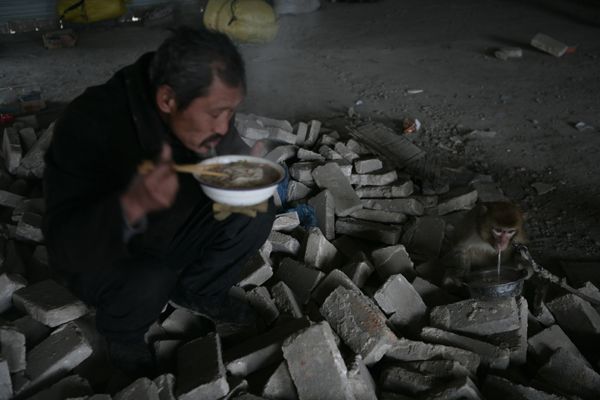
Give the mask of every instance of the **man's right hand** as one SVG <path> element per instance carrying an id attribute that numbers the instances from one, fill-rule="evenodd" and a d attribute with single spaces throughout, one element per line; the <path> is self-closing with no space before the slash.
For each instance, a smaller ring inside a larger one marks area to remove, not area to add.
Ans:
<path id="1" fill-rule="evenodd" d="M 125 218 L 130 225 L 134 225 L 138 222 L 150 212 L 168 208 L 173 204 L 178 190 L 178 179 L 176 173 L 172 167 L 171 148 L 164 143 L 159 160 L 155 165 L 154 169 L 144 174 L 136 174 L 128 189 L 120 198 L 121 205 Z"/>

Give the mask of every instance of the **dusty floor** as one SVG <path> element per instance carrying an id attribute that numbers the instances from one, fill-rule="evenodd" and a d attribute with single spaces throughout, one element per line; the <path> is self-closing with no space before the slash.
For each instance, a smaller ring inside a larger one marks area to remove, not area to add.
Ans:
<path id="1" fill-rule="evenodd" d="M 277 40 L 265 45 L 240 45 L 248 66 L 249 94 L 241 111 L 292 120 L 326 118 L 363 100 L 356 110 L 359 114 L 395 125 L 405 117 L 417 117 L 424 126 L 413 139 L 444 165 L 455 167 L 462 165 L 493 176 L 509 196 L 528 210 L 528 230 L 537 253 L 549 257 L 600 258 L 600 181 L 597 155 L 600 149 L 600 4 L 585 6 L 580 2 L 563 1 L 457 0 L 451 2 L 427 0 L 383 1 L 371 4 L 325 3 L 317 13 L 281 17 Z M 77 48 L 49 51 L 42 48 L 39 35 L 18 35 L 0 38 L 0 87 L 37 82 L 55 110 L 92 84 L 103 82 L 118 68 L 135 60 L 141 53 L 155 48 L 167 34 L 164 29 L 135 26 L 99 27 L 82 30 Z M 533 49 L 527 42 L 540 31 L 577 48 L 576 53 L 557 58 Z M 524 50 L 522 59 L 503 61 L 493 57 L 494 48 L 516 45 Z M 457 142 L 455 137 L 475 129 L 496 131 L 494 138 Z M 556 188 L 548 194 L 537 194 L 531 184 L 537 182 L 547 183 Z M 187 10 L 183 13 L 187 24 L 200 23 L 200 12 Z M 580 120 L 596 128 L 581 132 L 573 127 Z M 424 90 L 417 95 L 406 92 L 417 89 Z"/>

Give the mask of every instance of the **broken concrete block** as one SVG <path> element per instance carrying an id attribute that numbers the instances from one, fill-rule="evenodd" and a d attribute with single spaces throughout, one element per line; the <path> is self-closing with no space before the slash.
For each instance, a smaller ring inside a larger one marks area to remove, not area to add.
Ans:
<path id="1" fill-rule="evenodd" d="M 337 152 L 326 145 L 321 145 L 318 150 L 320 155 L 325 159 L 330 161 L 343 159 L 343 157 Z"/>
<path id="2" fill-rule="evenodd" d="M 87 380 L 77 375 L 72 375 L 64 378 L 51 386 L 50 388 L 43 390 L 28 398 L 30 400 L 61 400 L 65 399 L 83 397 L 87 398 L 93 394 L 92 388 Z"/>
<path id="3" fill-rule="evenodd" d="M 380 199 L 385 199 L 402 198 L 410 196 L 414 190 L 414 186 L 412 181 L 409 180 L 401 184 L 382 186 L 364 186 L 356 188 L 355 191 L 361 199 L 371 198 Z"/>
<path id="4" fill-rule="evenodd" d="M 262 286 L 258 286 L 247 293 L 247 299 L 250 304 L 255 308 L 267 325 L 269 325 L 273 322 L 279 317 L 279 313 L 278 309 L 276 305 L 271 297 L 267 288 Z"/>
<path id="5" fill-rule="evenodd" d="M 26 315 L 13 321 L 14 326 L 18 329 L 18 331 L 24 334 L 25 338 L 25 342 L 27 346 L 27 350 L 30 350 L 38 344 L 43 340 L 48 337 L 51 332 L 51 329 L 45 325 L 37 321 L 30 316 Z"/>
<path id="6" fill-rule="evenodd" d="M 329 190 L 334 200 L 335 214 L 338 216 L 346 216 L 356 210 L 362 208 L 362 203 L 352 188 L 348 180 L 342 173 L 339 166 L 334 163 L 329 163 L 325 165 L 315 168 L 313 172 L 313 176 L 316 183 L 320 188 Z"/>
<path id="7" fill-rule="evenodd" d="M 300 318 L 287 321 L 262 334 L 245 341 L 236 346 L 229 349 L 222 355 L 228 372 L 233 376 L 244 377 L 263 368 L 273 364 L 278 363 L 283 359 L 282 344 L 287 337 L 311 325 L 310 321 L 306 318 Z"/>
<path id="8" fill-rule="evenodd" d="M 404 227 L 404 232 L 401 240 L 408 250 L 415 258 L 423 260 L 429 260 L 438 258 L 445 234 L 445 229 L 446 225 L 444 220 L 440 218 L 427 217 L 417 217 L 412 220 L 412 223 Z"/>
<path id="9" fill-rule="evenodd" d="M 461 377 L 463 378 L 458 378 L 446 384 L 441 388 L 432 393 L 429 393 L 426 399 L 429 400 L 481 400 L 483 399 L 477 387 L 469 377 Z"/>
<path id="10" fill-rule="evenodd" d="M 299 122 L 298 125 L 296 133 L 296 144 L 300 146 L 304 145 L 306 143 L 308 134 L 308 124 L 304 122 Z"/>
<path id="11" fill-rule="evenodd" d="M 13 293 L 22 288 L 26 286 L 27 283 L 26 280 L 19 275 L 11 274 L 0 274 L 0 315 L 12 307 L 12 299 Z"/>
<path id="12" fill-rule="evenodd" d="M 292 335 L 286 339 L 282 347 L 283 353 L 288 365 L 291 377 L 297 389 L 300 399 L 314 399 L 318 398 L 348 400 L 354 399 L 347 376 L 347 369 L 338 348 L 332 331 L 328 323 L 323 321 Z M 320 383 L 315 386 L 315 382 Z"/>
<path id="13" fill-rule="evenodd" d="M 350 217 L 357 219 L 373 222 L 380 222 L 385 223 L 400 224 L 404 223 L 407 219 L 406 215 L 402 213 L 398 213 L 379 210 L 360 209 L 351 213 Z"/>
<path id="14" fill-rule="evenodd" d="M 310 122 L 308 132 L 306 140 L 304 144 L 308 146 L 310 146 L 314 145 L 317 141 L 318 140 L 321 128 L 321 122 L 317 120 L 313 120 L 311 121 Z"/>
<path id="15" fill-rule="evenodd" d="M 499 347 L 483 341 L 464 336 L 459 335 L 439 329 L 430 327 L 426 327 L 421 330 L 421 338 L 427 341 L 444 345 L 462 348 L 473 352 L 479 354 L 482 363 L 488 365 L 494 369 L 506 369 L 510 361 L 510 351 L 504 347 Z"/>
<path id="16" fill-rule="evenodd" d="M 347 148 L 345 144 L 341 142 L 337 142 L 334 147 L 334 150 L 338 153 L 345 159 L 350 162 L 352 162 L 360 157 L 358 154 Z"/>
<path id="17" fill-rule="evenodd" d="M 334 269 L 323 279 L 315 289 L 312 294 L 312 296 L 319 305 L 323 303 L 324 301 L 337 287 L 341 286 L 354 291 L 360 292 L 360 290 L 352 281 L 348 276 L 338 269 Z"/>
<path id="18" fill-rule="evenodd" d="M 27 360 L 26 375 L 34 382 L 39 383 L 54 380 L 66 375 L 74 368 L 79 365 L 92 354 L 92 347 L 79 328 L 73 323 L 68 323 L 59 328 L 46 339 L 27 353 Z"/>
<path id="19" fill-rule="evenodd" d="M 15 173 L 21 177 L 31 177 L 42 178 L 44 169 L 45 167 L 44 156 L 48 148 L 52 138 L 54 130 L 54 123 L 52 123 L 40 137 L 34 145 L 25 155 L 22 159 Z"/>
<path id="20" fill-rule="evenodd" d="M 23 151 L 20 142 L 20 138 L 18 133 L 16 129 L 7 126 L 4 130 L 2 149 L 2 153 L 5 163 L 5 165 L 8 171 L 13 174 L 15 173 L 21 162 L 22 154 Z"/>
<path id="21" fill-rule="evenodd" d="M 382 210 L 394 212 L 398 212 L 410 215 L 417 216 L 423 215 L 424 211 L 424 205 L 417 200 L 412 198 L 403 199 L 405 198 L 399 198 L 397 199 L 368 199 L 362 201 L 364 208 L 378 210 Z"/>
<path id="22" fill-rule="evenodd" d="M 395 225 L 390 225 L 367 221 L 359 220 L 352 218 L 338 218 L 335 224 L 335 230 L 337 234 L 350 236 L 373 241 L 377 241 L 385 244 L 394 245 L 399 241 L 402 230 L 401 226 Z"/>
<path id="23" fill-rule="evenodd" d="M 362 288 L 375 269 L 367 259 L 362 260 L 354 261 L 346 265 L 341 269 L 352 281 L 357 287 Z"/>
<path id="24" fill-rule="evenodd" d="M 376 396 L 377 389 L 376 385 L 370 372 L 366 366 L 360 355 L 355 355 L 348 369 L 348 377 L 352 391 L 356 400 L 377 400 L 377 394 Z"/>
<path id="25" fill-rule="evenodd" d="M 433 344 L 410 340 L 405 338 L 399 338 L 397 343 L 390 349 L 386 352 L 386 358 L 392 360 L 409 362 L 414 361 L 421 361 L 437 359 L 456 361 L 461 365 L 468 370 L 470 375 L 475 375 L 480 364 L 480 358 L 478 354 L 461 348 L 437 344 Z"/>
<path id="26" fill-rule="evenodd" d="M 54 327 L 76 319 L 86 314 L 88 310 L 84 303 L 79 300 L 66 288 L 51 280 L 46 280 L 25 287 L 16 291 L 13 296 L 13 302 L 16 307 L 47 326 Z"/>
<path id="27" fill-rule="evenodd" d="M 397 274 L 389 277 L 381 288 L 377 290 L 373 297 L 376 302 L 383 311 L 388 315 L 401 313 L 395 320 L 403 326 L 419 322 L 424 316 L 427 310 L 427 307 L 417 292 L 402 274 Z"/>
<path id="28" fill-rule="evenodd" d="M 567 294 L 550 301 L 547 306 L 554 316 L 559 324 L 565 331 L 586 334 L 600 334 L 600 315 L 593 307 L 590 303 L 573 294 Z"/>
<path id="29" fill-rule="evenodd" d="M 237 285 L 241 287 L 256 286 L 260 286 L 273 276 L 273 271 L 269 257 L 261 251 L 258 251 L 248 260 L 242 269 L 241 278 Z"/>
<path id="30" fill-rule="evenodd" d="M 295 180 L 290 180 L 288 185 L 287 196 L 287 201 L 295 201 L 303 199 L 307 197 L 312 191 L 312 189 L 303 183 Z"/>
<path id="31" fill-rule="evenodd" d="M 596 399 L 600 398 L 600 375 L 591 368 L 578 357 L 574 355 L 567 349 L 559 348 L 551 357 L 546 364 L 538 370 L 538 377 L 562 391 L 576 395 L 586 399 Z"/>
<path id="32" fill-rule="evenodd" d="M 520 328 L 519 311 L 515 298 L 508 298 L 492 301 L 485 301 L 473 299 L 469 299 L 447 305 L 434 307 L 430 313 L 430 321 L 433 326 L 443 329 L 461 333 L 473 334 L 482 336 L 505 332 Z"/>
<path id="33" fill-rule="evenodd" d="M 290 131 L 276 127 L 268 127 L 267 130 L 268 134 L 267 139 L 271 141 L 280 143 L 284 143 L 292 145 L 296 144 L 297 140 L 297 136 Z"/>
<path id="34" fill-rule="evenodd" d="M 328 241 L 318 227 L 313 227 L 308 229 L 308 235 L 304 258 L 304 262 L 308 265 L 324 271 L 330 271 L 338 266 L 341 261 L 341 256 L 335 246 Z"/>
<path id="35" fill-rule="evenodd" d="M 8 191 L 2 190 L 0 190 L 0 206 L 14 208 L 18 206 L 24 199 L 24 197 L 20 195 Z"/>
<path id="36" fill-rule="evenodd" d="M 373 153 L 361 143 L 360 143 L 354 139 L 349 139 L 346 143 L 346 147 L 351 151 L 362 156 L 365 155 L 369 155 Z"/>
<path id="37" fill-rule="evenodd" d="M 271 150 L 267 155 L 266 153 L 265 158 L 276 163 L 281 163 L 295 157 L 298 149 L 295 145 L 281 145 Z"/>
<path id="38" fill-rule="evenodd" d="M 478 198 L 478 194 L 476 190 L 474 190 L 467 193 L 446 200 L 437 205 L 438 215 L 444 215 L 448 214 L 452 212 L 463 210 L 469 210 L 473 208 Z"/>
<path id="39" fill-rule="evenodd" d="M 334 146 L 339 140 L 339 136 L 336 131 L 331 132 L 336 134 L 335 136 L 330 133 L 326 133 L 321 134 L 320 139 L 318 142 L 319 146 L 320 145 Z"/>
<path id="40" fill-rule="evenodd" d="M 300 242 L 296 239 L 289 235 L 276 231 L 272 231 L 269 236 L 268 240 L 272 245 L 272 252 L 279 252 L 287 254 L 295 255 L 299 252 L 300 248 Z"/>
<path id="41" fill-rule="evenodd" d="M 31 212 L 25 212 L 22 217 L 18 223 L 15 234 L 16 239 L 20 240 L 36 242 L 42 242 L 44 239 L 42 231 L 42 216 Z"/>
<path id="42" fill-rule="evenodd" d="M 440 385 L 441 381 L 439 378 L 410 370 L 400 366 L 390 366 L 383 370 L 380 377 L 380 386 L 385 390 L 389 390 L 395 392 L 408 393 L 412 395 L 418 395 L 431 390 Z"/>
<path id="43" fill-rule="evenodd" d="M 586 359 L 580 352 L 576 346 L 558 325 L 553 325 L 528 339 L 529 351 L 539 360 L 547 360 L 557 349 L 562 348 L 570 352 L 575 356 L 587 363 Z"/>
<path id="44" fill-rule="evenodd" d="M 143 377 L 134 381 L 130 385 L 123 389 L 114 396 L 114 400 L 135 400 L 142 399 L 155 400 L 159 400 L 158 389 L 152 380 Z"/>
<path id="45" fill-rule="evenodd" d="M 229 386 L 226 377 L 226 373 L 221 352 L 221 344 L 219 336 L 214 333 L 209 333 L 207 336 L 192 340 L 179 348 L 177 358 L 177 377 L 176 394 L 178 399 L 183 400 L 202 398 L 219 398 L 225 396 L 229 390 Z"/>
<path id="46" fill-rule="evenodd" d="M 397 339 L 393 332 L 387 327 L 385 317 L 382 313 L 368 298 L 361 294 L 343 287 L 338 287 L 326 299 L 320 309 L 321 313 L 348 347 L 361 356 L 366 364 L 370 365 L 379 361 L 392 346 L 396 343 Z"/>
<path id="47" fill-rule="evenodd" d="M 294 212 L 289 212 L 285 213 L 277 214 L 275 220 L 273 224 L 272 230 L 278 231 L 287 232 L 294 230 L 300 223 L 299 217 L 297 211 L 292 211 Z"/>
<path id="48" fill-rule="evenodd" d="M 536 400 L 568 400 L 564 397 L 552 394 L 527 386 L 516 383 L 504 378 L 494 375 L 487 375 L 482 386 L 482 392 L 486 399 L 494 400 L 513 399 Z"/>
<path id="49" fill-rule="evenodd" d="M 319 228 L 324 235 L 326 239 L 331 240 L 335 239 L 335 209 L 332 195 L 328 190 L 324 190 L 309 200 L 308 204 L 314 208 L 317 220 L 317 224 Z"/>
<path id="50" fill-rule="evenodd" d="M 343 175 L 347 178 L 348 182 L 350 181 L 350 178 L 352 174 L 352 164 L 346 160 L 344 159 L 336 159 L 338 160 L 333 160 L 329 162 L 338 165 Z"/>
<path id="51" fill-rule="evenodd" d="M 298 395 L 287 366 L 286 362 L 282 362 L 268 379 L 263 388 L 262 395 L 265 399 L 282 400 L 298 400 Z"/>
<path id="52" fill-rule="evenodd" d="M 7 362 L 10 373 L 13 373 L 25 370 L 26 366 L 26 358 L 25 335 L 17 329 L 14 325 L 7 323 L 2 323 L 0 326 L 0 345 L 1 355 Z"/>
<path id="53" fill-rule="evenodd" d="M 522 57 L 522 49 L 517 47 L 504 47 L 495 51 L 494 54 L 496 58 L 503 60 L 513 59 Z"/>
<path id="54" fill-rule="evenodd" d="M 367 174 L 378 170 L 383 168 L 383 164 L 381 160 L 377 158 L 364 158 L 362 159 L 358 159 L 354 160 L 354 168 L 357 174 Z"/>
<path id="55" fill-rule="evenodd" d="M 325 157 L 321 154 L 302 148 L 299 148 L 297 154 L 296 153 L 297 158 L 301 161 L 325 161 Z"/>
<path id="56" fill-rule="evenodd" d="M 317 163 L 310 161 L 312 162 L 297 162 L 292 165 L 289 169 L 289 173 L 292 178 L 298 181 L 305 182 L 309 182 L 309 183 L 313 181 L 313 177 L 312 172 L 318 165 Z"/>
<path id="57" fill-rule="evenodd" d="M 12 383 L 11 379 L 10 372 L 7 360 L 0 356 L 0 399 L 11 399 L 13 396 L 13 392 Z"/>
<path id="58" fill-rule="evenodd" d="M 157 376 L 153 381 L 157 388 L 159 400 L 176 400 L 174 393 L 175 385 L 175 377 L 171 373 L 167 373 Z"/>
<path id="59" fill-rule="evenodd" d="M 503 345 L 509 347 L 511 364 L 516 365 L 525 364 L 527 359 L 527 354 L 528 344 L 527 340 L 528 326 L 528 313 L 529 315 L 528 303 L 524 297 L 518 296 L 516 300 L 518 312 L 519 323 L 519 327 L 516 329 L 486 336 L 486 340 L 499 346 Z"/>
<path id="60" fill-rule="evenodd" d="M 556 57 L 560 57 L 566 53 L 569 47 L 565 44 L 542 33 L 537 33 L 531 40 L 530 44 L 534 47 L 542 51 L 552 55 Z"/>
<path id="61" fill-rule="evenodd" d="M 354 174 L 350 176 L 350 182 L 352 185 L 367 186 L 382 186 L 390 184 L 398 179 L 398 175 L 396 170 L 391 170 L 386 172 L 358 175 L 360 174 Z"/>
<path id="62" fill-rule="evenodd" d="M 310 298 L 310 295 L 312 291 L 324 277 L 325 275 L 320 271 L 306 267 L 305 265 L 289 258 L 285 258 L 281 262 L 277 272 L 277 277 L 293 290 L 300 304 L 306 304 Z"/>
<path id="63" fill-rule="evenodd" d="M 404 246 L 402 245 L 396 245 L 382 248 L 373 251 L 370 256 L 376 271 L 382 279 L 386 280 L 391 276 L 398 274 L 403 274 L 406 278 L 410 279 L 414 278 L 415 274 L 412 261 Z"/>
<path id="64" fill-rule="evenodd" d="M 271 294 L 275 303 L 279 310 L 281 312 L 290 314 L 293 318 L 301 318 L 303 314 L 302 310 L 292 290 L 283 282 L 279 282 L 271 287 Z"/>

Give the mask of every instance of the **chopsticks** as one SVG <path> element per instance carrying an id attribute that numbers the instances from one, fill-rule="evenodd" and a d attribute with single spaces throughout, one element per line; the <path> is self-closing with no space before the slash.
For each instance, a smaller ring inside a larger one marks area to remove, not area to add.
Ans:
<path id="1" fill-rule="evenodd" d="M 197 175 L 214 176 L 221 177 L 229 175 L 222 172 L 212 171 L 209 169 L 213 166 L 209 165 L 193 164 L 172 164 L 172 169 L 177 172 L 184 173 L 189 173 Z M 145 160 L 138 167 L 138 172 L 141 174 L 145 174 L 149 172 L 155 168 L 155 163 L 149 160 Z"/>

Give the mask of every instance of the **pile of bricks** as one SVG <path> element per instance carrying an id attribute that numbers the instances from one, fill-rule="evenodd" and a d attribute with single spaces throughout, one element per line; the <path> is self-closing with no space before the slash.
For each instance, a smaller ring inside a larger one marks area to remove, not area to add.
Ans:
<path id="1" fill-rule="evenodd" d="M 270 238 L 245 266 L 242 278 L 231 294 L 250 302 L 265 324 L 259 332 L 205 333 L 200 318 L 180 308 L 163 317 L 147 332 L 163 374 L 153 380 L 142 377 L 112 396 L 99 389 L 106 375 L 105 347 L 93 326 L 93 313 L 49 275 L 39 223 L 43 210 L 40 191 L 18 189 L 40 175 L 44 165 L 30 153 L 42 154 L 52 128 L 34 136 L 22 133 L 26 126 L 14 126 L 4 131 L 3 152 L 7 171 L 0 171 L 3 180 L 0 201 L 5 210 L 0 295 L 0 398 L 63 399 L 270 399 L 274 400 L 347 399 L 600 399 L 600 379 L 593 355 L 580 351 L 579 338 L 597 338 L 600 331 L 599 311 L 577 296 L 567 294 L 550 300 L 540 316 L 533 316 L 524 297 L 487 301 L 458 298 L 437 286 L 439 270 L 433 261 L 439 256 L 446 233 L 462 212 L 473 207 L 476 201 L 502 200 L 504 196 L 489 177 L 475 176 L 461 182 L 458 188 L 410 176 L 398 166 L 409 163 L 419 152 L 391 130 L 375 123 L 341 132 L 325 128 L 318 120 L 296 124 L 250 115 L 239 115 L 236 124 L 243 138 L 251 145 L 260 140 L 269 142 L 264 157 L 287 165 L 289 176 L 286 194 L 277 197 L 283 212 L 277 216 Z M 315 211 L 317 226 L 309 226 L 297 207 L 309 204 Z M 589 283 L 583 290 L 587 295 L 600 298 L 600 291 Z"/>

